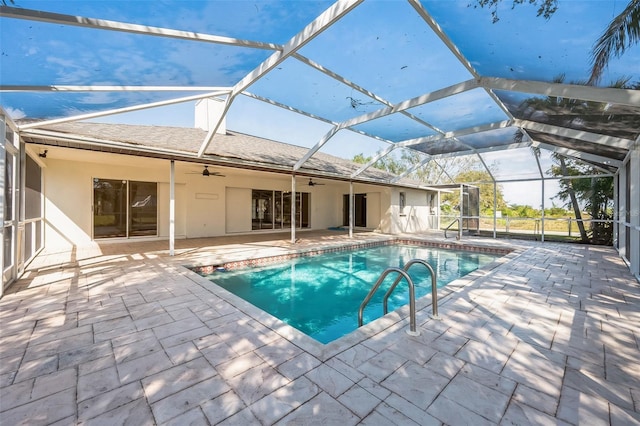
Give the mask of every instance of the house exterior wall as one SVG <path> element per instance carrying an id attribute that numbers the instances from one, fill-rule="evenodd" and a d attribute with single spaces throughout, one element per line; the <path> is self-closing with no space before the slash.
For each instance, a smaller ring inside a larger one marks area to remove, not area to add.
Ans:
<path id="1" fill-rule="evenodd" d="M 251 231 L 252 224 L 251 212 L 248 208 L 244 209 L 239 208 L 239 206 L 244 206 L 251 205 L 252 190 L 249 188 L 242 188 L 228 187 L 226 190 L 226 198 L 227 206 L 225 220 L 226 233 L 249 232 Z"/>
<path id="2" fill-rule="evenodd" d="M 169 191 L 170 161 L 60 148 L 49 148 L 49 156 L 44 160 L 45 226 L 45 240 L 48 248 L 93 244 L 93 178 L 157 183 L 157 209 L 158 231 L 156 236 L 135 237 L 145 239 L 165 239 L 169 237 Z M 280 191 L 291 191 L 291 177 L 283 174 L 237 170 L 221 169 L 225 177 L 203 177 L 200 173 L 202 165 L 177 162 L 175 177 L 176 211 L 175 232 L 176 238 L 212 237 L 239 233 L 268 232 L 251 230 L 251 189 L 257 189 Z M 398 191 L 375 185 L 354 184 L 354 193 L 367 193 L 367 229 L 391 233 L 425 230 L 426 223 L 418 218 L 420 206 L 417 200 L 425 200 L 424 191 L 408 191 L 412 214 L 405 218 L 398 215 L 398 206 L 391 203 L 397 200 Z M 349 192 L 349 183 L 323 180 L 323 185 L 307 186 L 307 178 L 300 177 L 296 183 L 296 191 L 310 193 L 309 229 L 324 229 L 342 225 L 343 194 Z"/>
<path id="3" fill-rule="evenodd" d="M 436 217 L 431 207 L 428 202 L 427 191 L 402 188 L 393 188 L 388 191 L 388 197 L 385 204 L 389 207 L 384 215 L 382 222 L 381 231 L 389 234 L 425 232 L 432 229 L 436 229 Z M 404 193 L 405 206 L 402 210 L 400 207 L 400 192 Z"/>
<path id="4" fill-rule="evenodd" d="M 88 153 L 71 160 L 56 158 L 50 154 L 44 162 L 47 166 L 43 169 L 45 202 L 45 242 L 48 247 L 83 245 L 92 242 L 93 226 L 93 214 L 92 207 L 94 178 L 152 182 L 158 183 L 158 237 L 168 237 L 169 211 L 169 162 L 101 153 Z M 186 182 L 176 183 L 176 237 L 185 237 L 186 212 L 183 198 L 186 191 Z"/>
<path id="5" fill-rule="evenodd" d="M 157 211 L 158 229 L 157 236 L 136 238 L 166 239 L 169 235 L 169 216 L 170 170 L 169 161 L 112 154 L 53 148 L 45 160 L 44 181 L 46 227 L 45 240 L 48 247 L 92 244 L 93 240 L 93 178 L 149 182 L 157 182 Z M 225 177 L 202 177 L 202 165 L 177 162 L 175 176 L 176 211 L 175 232 L 176 238 L 214 237 L 232 234 L 271 231 L 251 231 L 251 189 L 291 191 L 291 177 L 287 175 L 209 167 L 223 173 Z M 407 203 L 404 213 L 400 215 L 398 203 L 400 190 L 365 184 L 354 184 L 354 193 L 367 193 L 367 228 L 385 233 L 420 232 L 432 228 L 424 190 L 405 190 Z M 299 177 L 296 182 L 296 191 L 310 193 L 310 229 L 324 229 L 342 225 L 343 195 L 349 192 L 349 183 L 324 180 L 322 185 L 307 186 L 308 178 Z"/>
<path id="6" fill-rule="evenodd" d="M 367 192 L 366 196 L 367 198 L 367 227 L 380 231 L 381 227 L 380 226 L 381 218 L 382 214 L 381 209 L 381 192 Z"/>

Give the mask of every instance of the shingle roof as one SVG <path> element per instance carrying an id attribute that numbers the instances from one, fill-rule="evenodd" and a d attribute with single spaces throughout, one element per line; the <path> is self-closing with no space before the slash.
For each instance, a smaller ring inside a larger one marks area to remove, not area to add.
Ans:
<path id="1" fill-rule="evenodd" d="M 70 137 L 76 139 L 97 140 L 107 142 L 115 142 L 129 146 L 133 151 L 141 147 L 161 150 L 180 151 L 195 157 L 208 132 L 195 128 L 79 122 L 70 122 L 46 126 L 39 129 L 59 134 L 61 138 Z M 274 168 L 280 171 L 284 168 L 290 169 L 308 152 L 308 148 L 279 142 L 228 130 L 226 134 L 216 134 L 204 155 L 204 159 L 212 159 L 239 160 L 256 164 L 264 169 Z M 344 180 L 363 165 L 325 153 L 318 152 L 303 165 L 299 172 L 305 174 L 331 175 Z M 373 181 L 387 183 L 397 176 L 371 167 L 360 174 L 356 180 Z M 398 183 L 402 185 L 417 186 L 419 182 L 404 179 Z M 36 138 L 26 139 L 31 142 L 37 142 Z"/>

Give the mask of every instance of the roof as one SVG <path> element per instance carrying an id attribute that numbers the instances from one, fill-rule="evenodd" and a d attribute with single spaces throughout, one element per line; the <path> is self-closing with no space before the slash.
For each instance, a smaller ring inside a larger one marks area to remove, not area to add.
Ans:
<path id="1" fill-rule="evenodd" d="M 234 167 L 289 173 L 294 164 L 307 152 L 306 148 L 269 140 L 231 131 L 217 135 L 216 143 L 210 146 L 201 158 L 196 156 L 201 143 L 207 132 L 201 129 L 176 127 L 77 122 L 71 122 L 47 126 L 34 130 L 28 130 L 22 135 L 26 142 L 40 144 L 154 157 L 190 161 Z M 318 153 L 299 170 L 299 174 L 341 179 L 354 173 L 364 165 L 323 153 Z M 391 184 L 398 176 L 375 168 L 370 168 L 359 175 L 355 181 Z M 406 179 L 401 179 L 393 183 L 400 186 L 424 187 L 423 183 Z"/>
<path id="2" fill-rule="evenodd" d="M 558 9 L 550 18 L 536 17 L 536 5 L 496 3 L 500 21 L 492 22 L 490 11 L 469 0 L 443 1 L 428 0 L 386 1 L 365 0 L 313 1 L 277 0 L 261 3 L 226 1 L 200 2 L 111 2 L 52 2 L 20 0 L 17 7 L 0 6 L 0 35 L 3 41 L 0 72 L 0 104 L 15 118 L 27 117 L 41 120 L 41 126 L 191 102 L 208 96 L 224 100 L 223 114 L 240 134 L 221 136 L 211 132 L 198 142 L 194 132 L 189 132 L 190 152 L 198 144 L 197 156 L 204 157 L 211 149 L 224 155 L 228 138 L 245 143 L 250 134 L 306 147 L 299 151 L 271 152 L 267 141 L 261 152 L 293 171 L 319 167 L 312 162 L 330 148 L 359 150 L 375 159 L 404 152 L 419 157 L 419 167 L 453 156 L 471 156 L 484 168 L 496 158 L 523 155 L 532 176 L 543 177 L 529 148 L 576 158 L 613 173 L 620 166 L 640 136 L 640 48 L 631 45 L 621 57 L 613 57 L 597 85 L 588 86 L 591 47 L 610 21 L 624 10 L 626 2 L 558 0 Z M 183 143 L 166 136 L 163 148 L 180 149 Z M 352 167 L 334 169 L 345 178 L 354 176 Z"/>

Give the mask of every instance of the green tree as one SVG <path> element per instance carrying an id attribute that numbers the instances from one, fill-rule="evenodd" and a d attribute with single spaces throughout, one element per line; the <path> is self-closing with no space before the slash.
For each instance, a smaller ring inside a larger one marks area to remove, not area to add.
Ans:
<path id="1" fill-rule="evenodd" d="M 588 186 L 584 181 L 576 179 L 560 180 L 561 190 L 557 197 L 566 202 L 566 206 L 571 207 L 574 211 L 582 242 L 594 242 L 607 243 L 612 240 L 612 228 L 603 224 L 591 222 L 591 238 L 582 220 L 582 212 L 580 202 L 589 207 L 588 213 L 594 218 L 606 219 L 607 215 L 601 209 L 607 210 L 607 206 L 602 200 L 611 198 L 613 194 L 612 189 L 610 197 L 607 185 L 600 185 L 590 186 L 591 179 L 586 179 Z M 591 116 L 599 114 L 608 114 L 626 123 L 629 119 L 632 124 L 637 118 L 628 115 L 623 108 L 618 114 L 609 110 L 610 106 L 602 103 L 586 101 L 554 96 L 542 97 L 536 97 L 527 99 L 523 101 L 520 107 L 523 111 L 528 108 L 544 116 L 547 123 L 562 125 L 553 121 L 560 117 L 575 116 Z M 559 177 L 568 176 L 591 175 L 599 173 L 597 168 L 569 160 L 556 152 L 552 157 L 556 164 L 548 171 L 551 175 Z M 623 79 L 613 83 L 611 87 L 628 88 L 628 79 Z M 564 82 L 564 75 L 555 77 L 554 82 L 560 83 Z M 534 155 L 540 155 L 539 149 L 533 148 Z M 603 190 L 603 194 L 594 194 L 593 190 Z"/>
<path id="2" fill-rule="evenodd" d="M 537 14 L 538 17 L 542 16 L 546 19 L 550 19 L 557 9 L 557 0 L 512 0 L 512 8 L 521 4 L 530 4 L 538 7 Z M 504 0 L 475 0 L 474 7 L 478 7 L 490 9 L 493 23 L 497 23 L 500 19 L 498 13 L 498 6 Z"/>
<path id="3" fill-rule="evenodd" d="M 612 56 L 620 57 L 629 48 L 636 44 L 640 41 L 640 0 L 631 0 L 624 10 L 611 21 L 601 36 L 596 42 L 591 52 L 592 60 L 592 67 L 588 84 L 596 84 L 600 79 Z"/>
<path id="4" fill-rule="evenodd" d="M 479 187 L 480 197 L 480 209 L 481 215 L 493 215 L 494 187 L 492 183 L 477 183 L 473 185 Z M 490 174 L 485 170 L 473 170 L 464 170 L 458 173 L 454 178 L 456 183 L 484 182 L 488 182 L 492 181 Z M 496 211 L 502 211 L 507 205 L 504 199 L 503 189 L 500 184 L 496 186 Z M 459 199 L 460 195 L 458 192 L 443 194 L 441 198 L 442 202 L 446 202 L 451 205 L 455 206 L 459 204 Z"/>
<path id="5" fill-rule="evenodd" d="M 588 177 L 586 178 L 572 178 L 560 180 L 560 191 L 556 197 L 562 200 L 569 206 L 573 206 L 580 227 L 582 218 L 579 206 L 581 202 L 585 210 L 593 220 L 613 220 L 613 177 Z M 554 155 L 555 164 L 548 173 L 554 176 L 580 176 L 597 174 L 597 168 L 572 160 L 566 159 L 558 155 Z M 589 229 L 591 235 L 589 237 L 584 225 L 580 229 L 581 241 L 608 245 L 612 243 L 613 231 L 613 225 L 609 222 L 591 222 Z"/>
<path id="6" fill-rule="evenodd" d="M 485 170 L 473 169 L 473 164 L 468 158 L 452 157 L 439 160 L 439 167 L 432 161 L 416 171 L 409 177 L 429 185 L 434 185 L 438 183 L 437 178 L 444 169 L 451 169 L 463 170 L 453 177 L 453 183 L 488 182 L 492 181 L 490 174 Z M 373 164 L 373 167 L 395 174 L 403 173 L 422 161 L 422 157 L 416 153 L 404 150 L 398 158 L 384 157 Z M 493 214 L 493 183 L 479 183 L 480 195 L 480 211 L 484 214 Z M 459 194 L 453 193 L 443 193 L 441 199 L 445 210 L 459 204 Z M 497 211 L 503 209 L 506 205 L 502 188 L 499 184 L 496 189 Z M 362 164 L 370 162 L 373 157 L 360 153 L 354 156 L 352 161 Z"/>
<path id="7" fill-rule="evenodd" d="M 530 218 L 536 218 L 541 216 L 541 211 L 534 208 L 528 205 L 522 205 L 514 204 L 509 206 L 502 209 L 503 215 L 511 217 Z"/>

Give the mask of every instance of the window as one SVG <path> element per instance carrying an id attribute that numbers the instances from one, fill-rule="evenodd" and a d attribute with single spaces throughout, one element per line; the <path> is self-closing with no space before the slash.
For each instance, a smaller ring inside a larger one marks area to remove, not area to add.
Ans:
<path id="1" fill-rule="evenodd" d="M 141 236 L 157 236 L 157 183 L 94 178 L 93 220 L 94 238 L 107 238 Z"/>
<path id="2" fill-rule="evenodd" d="M 257 190 L 252 190 L 252 200 L 251 204 L 252 212 L 252 230 L 291 228 L 291 192 L 287 191 Z M 295 197 L 296 207 L 296 228 L 306 228 L 310 227 L 309 217 L 310 203 L 310 193 L 297 192 Z"/>
<path id="3" fill-rule="evenodd" d="M 404 214 L 404 210 L 406 205 L 406 193 L 404 192 L 400 192 L 399 195 L 399 210 L 400 214 Z"/>

